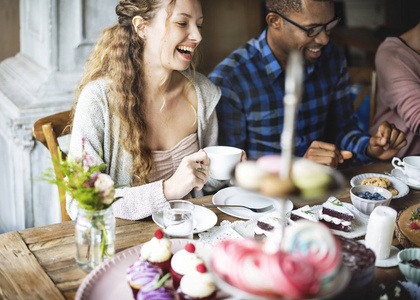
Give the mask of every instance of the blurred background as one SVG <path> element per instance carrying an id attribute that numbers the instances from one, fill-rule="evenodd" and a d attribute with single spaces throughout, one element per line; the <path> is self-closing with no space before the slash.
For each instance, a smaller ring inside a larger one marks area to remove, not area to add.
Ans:
<path id="1" fill-rule="evenodd" d="M 32 125 L 37 119 L 53 113 L 70 109 L 74 90 L 83 70 L 83 65 L 99 36 L 102 29 L 116 23 L 115 7 L 118 0 L 0 0 L 0 165 L 2 169 L 0 176 L 0 233 L 14 230 L 60 222 L 60 212 L 56 187 L 37 180 L 44 170 L 51 165 L 50 155 L 47 149 L 32 138 Z M 418 23 L 420 14 L 420 0 L 343 0 L 335 2 L 336 12 L 344 21 L 332 32 L 331 39 L 344 49 L 350 66 L 374 67 L 374 54 L 378 46 L 387 36 L 397 36 Z M 202 0 L 204 16 L 203 41 L 201 46 L 202 58 L 198 70 L 206 74 L 232 51 L 262 31 L 265 26 L 264 6 L 262 0 Z M 64 149 L 69 140 L 61 141 Z"/>

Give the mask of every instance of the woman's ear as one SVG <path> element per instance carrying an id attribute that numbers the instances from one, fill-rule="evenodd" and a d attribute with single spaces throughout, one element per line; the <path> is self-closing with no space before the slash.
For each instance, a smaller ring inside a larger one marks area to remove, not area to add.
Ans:
<path id="1" fill-rule="evenodd" d="M 134 18 L 133 16 L 132 22 L 135 32 L 136 30 L 137 35 L 143 39 L 147 38 L 146 37 L 146 23 L 144 19 L 140 16 L 135 16 Z"/>
<path id="2" fill-rule="evenodd" d="M 276 14 L 274 13 L 268 13 L 266 17 L 266 21 L 268 26 L 277 29 L 281 29 L 283 26 L 282 18 Z"/>

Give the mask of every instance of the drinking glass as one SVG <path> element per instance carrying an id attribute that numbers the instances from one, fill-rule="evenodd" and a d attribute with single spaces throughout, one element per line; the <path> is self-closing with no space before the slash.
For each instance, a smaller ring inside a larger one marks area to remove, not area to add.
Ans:
<path id="1" fill-rule="evenodd" d="M 191 202 L 183 200 L 172 200 L 168 201 L 163 210 L 163 219 L 164 231 L 167 238 L 178 238 L 193 239 L 193 234 L 194 223 L 193 216 L 194 206 Z"/>

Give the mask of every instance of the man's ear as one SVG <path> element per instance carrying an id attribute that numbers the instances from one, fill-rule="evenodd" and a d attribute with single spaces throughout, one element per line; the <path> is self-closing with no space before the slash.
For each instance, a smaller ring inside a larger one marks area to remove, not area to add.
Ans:
<path id="1" fill-rule="evenodd" d="M 146 36 L 146 23 L 144 19 L 140 16 L 135 16 L 134 18 L 133 16 L 132 22 L 135 32 L 136 30 L 137 35 L 143 38 Z"/>
<path id="2" fill-rule="evenodd" d="M 283 20 L 281 17 L 274 13 L 268 13 L 266 17 L 266 22 L 268 26 L 273 28 L 275 29 L 279 29 L 283 28 Z"/>

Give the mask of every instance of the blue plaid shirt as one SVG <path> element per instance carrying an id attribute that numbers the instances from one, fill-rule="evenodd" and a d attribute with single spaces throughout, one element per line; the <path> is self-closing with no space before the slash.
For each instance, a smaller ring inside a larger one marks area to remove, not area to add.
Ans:
<path id="1" fill-rule="evenodd" d="M 285 79 L 285 72 L 281 67 L 268 45 L 266 38 L 266 29 L 262 34 L 236 50 L 220 63 L 209 76 L 210 80 L 222 89 L 222 97 L 217 107 L 217 112 L 219 123 L 219 144 L 235 146 L 245 150 L 249 158 L 256 158 L 268 154 L 281 153 L 280 138 L 283 129 L 284 107 L 283 103 Z M 299 108 L 296 129 L 296 156 L 303 156 L 313 141 L 323 141 L 335 144 L 341 149 L 352 151 L 358 160 L 364 164 L 373 160 L 365 154 L 370 137 L 365 135 L 357 124 L 357 120 L 353 112 L 346 61 L 342 52 L 337 46 L 330 42 L 322 49 L 323 53 L 316 63 L 305 66 L 305 74 L 303 94 Z"/>

